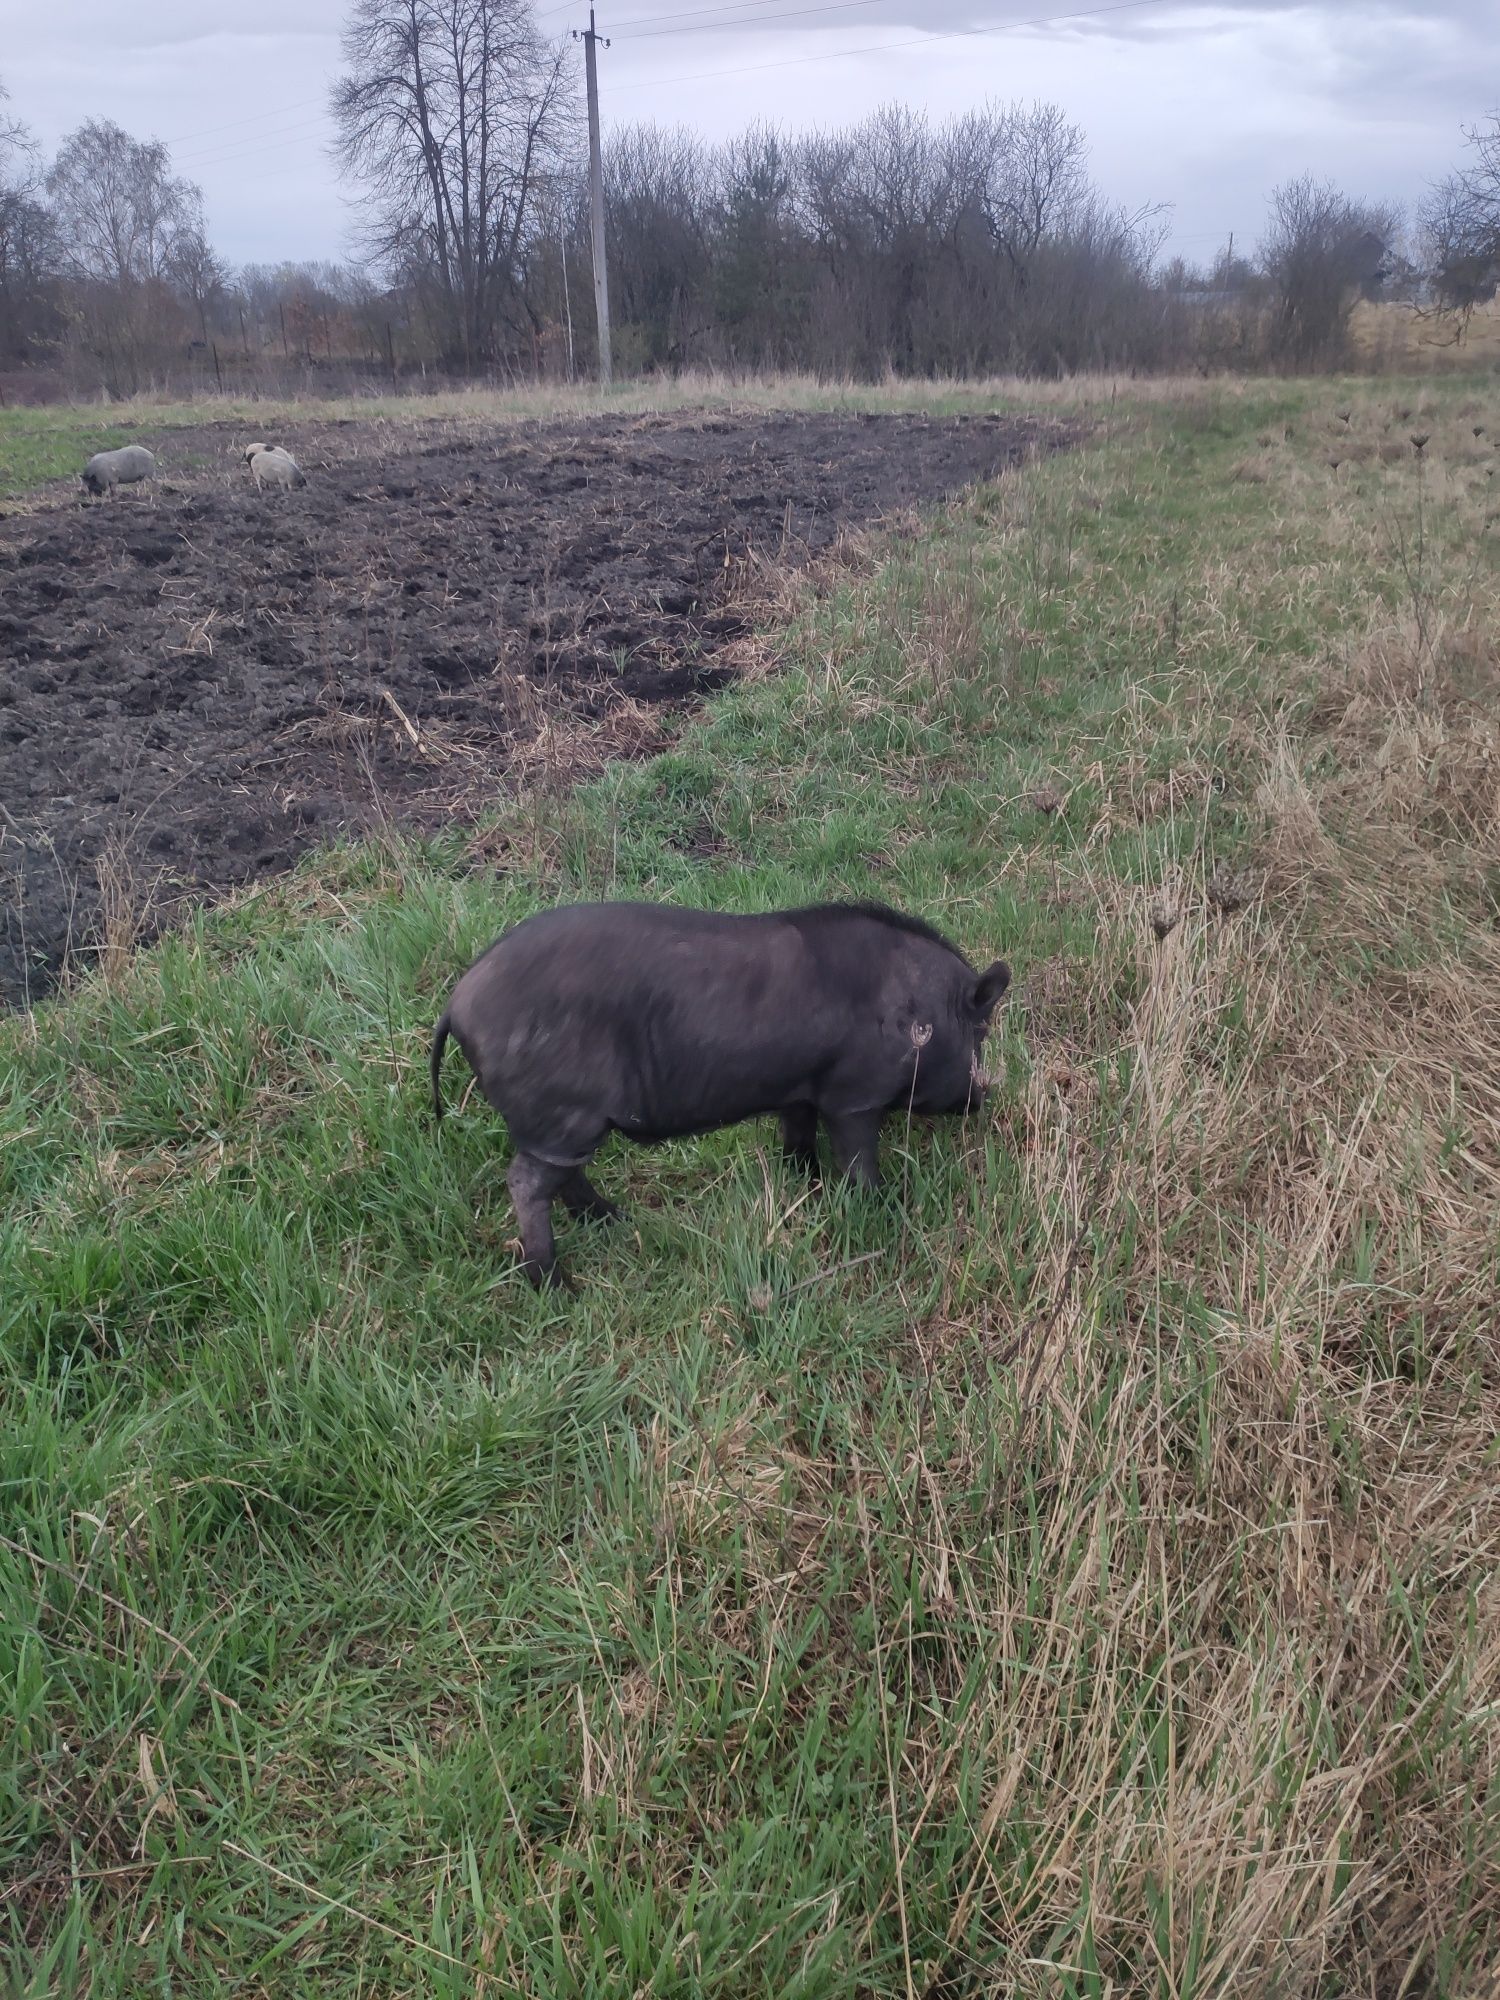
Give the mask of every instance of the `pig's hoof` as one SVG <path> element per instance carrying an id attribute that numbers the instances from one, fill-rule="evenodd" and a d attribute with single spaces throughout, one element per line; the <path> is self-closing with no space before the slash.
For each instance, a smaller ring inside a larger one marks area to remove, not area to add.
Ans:
<path id="1" fill-rule="evenodd" d="M 625 1210 L 603 1197 L 599 1197 L 595 1200 L 579 1206 L 574 1212 L 577 1220 L 606 1226 L 618 1224 L 626 1219 Z"/>
<path id="2" fill-rule="evenodd" d="M 533 1288 L 539 1292 L 559 1292 L 572 1295 L 577 1289 L 557 1261 L 545 1266 L 535 1260 L 528 1259 L 523 1261 L 522 1270 Z"/>
<path id="3" fill-rule="evenodd" d="M 570 1186 L 563 1188 L 562 1197 L 571 1215 L 577 1220 L 590 1222 L 611 1223 L 624 1219 L 622 1210 L 606 1197 L 580 1173 Z"/>

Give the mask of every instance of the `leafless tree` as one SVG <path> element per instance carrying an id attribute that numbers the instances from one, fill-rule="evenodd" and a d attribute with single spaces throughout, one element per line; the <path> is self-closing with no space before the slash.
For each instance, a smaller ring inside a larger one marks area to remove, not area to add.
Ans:
<path id="1" fill-rule="evenodd" d="M 193 183 L 172 175 L 169 152 L 159 141 L 140 142 L 111 121 L 88 120 L 63 142 L 46 182 L 70 266 L 78 276 L 118 286 L 137 286 L 166 278 L 174 247 L 185 231 L 203 229 L 201 193 Z"/>
<path id="2" fill-rule="evenodd" d="M 1088 177 L 1086 141 L 1055 106 L 990 105 L 939 125 L 903 107 L 889 107 L 851 129 L 812 136 L 796 148 L 799 221 L 812 292 L 797 339 L 798 357 L 819 367 L 911 373 L 1044 372 L 1127 361 L 1149 366 L 1163 358 L 1164 321 L 1150 272 L 1160 238 L 1154 210 L 1130 217 L 1110 209 Z"/>
<path id="3" fill-rule="evenodd" d="M 29 130 L 20 120 L 9 117 L 0 109 L 0 232 L 8 228 L 14 212 L 22 203 L 35 200 L 41 188 L 43 179 L 39 151 Z M 0 107 L 7 102 L 9 94 L 4 84 L 0 82 Z"/>
<path id="4" fill-rule="evenodd" d="M 104 361 L 108 386 L 120 393 L 136 389 L 153 358 L 171 351 L 182 339 L 183 317 L 171 276 L 174 255 L 187 236 L 204 234 L 201 194 L 194 184 L 173 174 L 168 149 L 157 141 L 140 142 L 111 121 L 89 120 L 64 140 L 45 182 L 72 286 L 75 322 L 89 348 Z"/>
<path id="5" fill-rule="evenodd" d="M 806 261 L 797 226 L 797 151 L 775 126 L 761 121 L 720 146 L 708 166 L 705 189 L 707 237 L 711 263 L 705 318 L 713 325 L 725 360 L 778 368 L 796 359 L 805 323 L 807 280 Z"/>
<path id="6" fill-rule="evenodd" d="M 445 357 L 469 370 L 497 356 L 504 328 L 533 323 L 523 284 L 527 235 L 540 185 L 557 170 L 574 137 L 576 114 L 568 43 L 546 44 L 537 27 L 531 0 L 358 0 L 341 41 L 346 72 L 334 86 L 331 103 L 338 133 L 335 152 L 342 174 L 362 189 L 367 203 L 366 244 L 375 261 L 391 271 L 423 271 L 440 313 Z"/>
<path id="7" fill-rule="evenodd" d="M 987 109 L 966 121 L 965 141 L 976 179 L 975 194 L 996 247 L 1006 260 L 1017 288 L 1024 290 L 1040 245 L 1074 221 L 1093 196 L 1086 169 L 1088 145 L 1080 128 L 1068 122 L 1058 106 L 1040 104 Z"/>
<path id="8" fill-rule="evenodd" d="M 56 283 L 58 260 L 55 230 L 42 197 L 44 181 L 40 152 L 27 126 L 0 111 L 0 361 L 32 358 L 37 347 L 53 341 L 62 329 Z M 0 83 L 0 107 L 8 94 Z"/>
<path id="9" fill-rule="evenodd" d="M 200 338 L 205 342 L 209 339 L 211 317 L 217 313 L 227 298 L 229 278 L 228 270 L 211 246 L 201 228 L 195 226 L 183 229 L 174 238 L 165 261 L 165 272 L 184 300 L 190 305 L 197 320 Z"/>
<path id="10" fill-rule="evenodd" d="M 604 167 L 613 312 L 627 340 L 616 358 L 625 367 L 677 366 L 691 347 L 697 318 L 710 316 L 706 290 L 710 272 L 710 194 L 712 167 L 703 141 L 687 128 L 637 124 L 616 130 L 606 141 Z M 580 186 L 570 233 L 580 242 L 586 234 L 587 220 Z M 588 267 L 583 263 L 574 275 L 582 285 L 588 284 Z M 590 323 L 590 314 L 583 313 L 580 331 Z"/>
<path id="11" fill-rule="evenodd" d="M 1465 131 L 1471 161 L 1441 182 L 1421 208 L 1420 223 L 1427 242 L 1430 267 L 1441 307 L 1466 317 L 1480 303 L 1494 296 L 1500 277 L 1500 112 L 1492 113 L 1488 124 Z"/>
<path id="12" fill-rule="evenodd" d="M 1377 287 L 1400 224 L 1393 208 L 1353 200 L 1330 183 L 1306 174 L 1277 188 L 1272 194 L 1270 222 L 1260 248 L 1260 262 L 1271 293 L 1273 357 L 1284 365 L 1299 368 L 1333 365 L 1345 358 L 1351 316 L 1364 290 Z"/>

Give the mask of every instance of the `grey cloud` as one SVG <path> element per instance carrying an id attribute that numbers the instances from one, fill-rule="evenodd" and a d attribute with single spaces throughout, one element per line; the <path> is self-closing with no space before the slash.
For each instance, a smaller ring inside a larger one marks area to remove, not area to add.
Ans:
<path id="1" fill-rule="evenodd" d="M 934 0 L 917 6 L 908 0 L 767 0 L 734 0 L 735 8 L 705 0 L 681 7 L 672 0 L 641 0 L 641 5 L 599 7 L 599 25 L 624 41 L 654 42 L 659 49 L 694 42 L 703 46 L 773 27 L 778 35 L 793 37 L 838 33 L 856 41 L 891 32 L 942 35 L 973 33 L 980 40 L 1009 28 L 1132 39 L 1156 37 L 1176 41 L 1187 31 L 1235 17 L 1263 18 L 1311 15 L 1346 22 L 1351 40 L 1379 31 L 1381 24 L 1410 21 L 1474 32 L 1493 28 L 1494 0 L 1438 0 L 1419 5 L 1412 0 L 1259 0 L 1097 0 Z M 682 17 L 675 30 L 667 16 Z"/>
<path id="2" fill-rule="evenodd" d="M 32 9 L 24 21 L 17 15 L 7 24 L 3 62 L 7 69 L 33 49 L 46 48 L 60 54 L 62 42 L 89 56 L 111 49 L 139 53 L 176 51 L 195 44 L 221 43 L 227 39 L 260 42 L 336 32 L 344 10 L 341 0 L 256 0 L 255 7 L 236 14 L 191 4 L 191 0 L 141 0 L 127 7 L 114 0 L 84 0 L 84 4 L 68 6 L 64 20 L 44 9 Z"/>
<path id="3" fill-rule="evenodd" d="M 1410 201 L 1460 157 L 1462 124 L 1482 118 L 1500 93 L 1493 56 L 1495 0 L 1174 0 L 1036 29 L 1018 24 L 1077 11 L 1089 0 L 885 0 L 833 12 L 797 13 L 813 0 L 752 0 L 726 17 L 696 13 L 713 0 L 596 0 L 602 30 L 615 36 L 605 78 L 605 120 L 687 117 L 713 137 L 760 115 L 797 125 L 852 119 L 897 94 L 942 116 L 987 96 L 1055 99 L 1086 129 L 1099 182 L 1125 202 L 1170 201 L 1183 249 L 1204 256 L 1229 227 L 1251 241 L 1262 226 L 1268 189 L 1304 167 L 1334 177 L 1358 194 Z M 0 63 L 14 114 L 29 121 L 49 148 L 84 117 L 107 112 L 139 135 L 167 139 L 182 170 L 201 183 L 219 247 L 234 260 L 338 254 L 349 219 L 325 151 L 324 93 L 349 0 L 259 0 L 253 9 L 204 9 L 200 0 L 74 0 L 66 7 L 9 8 Z M 587 1 L 540 0 L 546 29 L 559 33 L 584 15 Z M 645 37 L 669 13 L 700 32 Z M 276 109 L 274 137 L 246 119 L 266 106 Z M 721 80 L 684 91 L 669 80 L 701 73 Z M 905 42 L 897 57 L 862 56 L 856 51 Z M 959 36 L 952 31 L 1009 25 L 1017 32 Z M 807 61 L 835 49 L 842 60 Z"/>

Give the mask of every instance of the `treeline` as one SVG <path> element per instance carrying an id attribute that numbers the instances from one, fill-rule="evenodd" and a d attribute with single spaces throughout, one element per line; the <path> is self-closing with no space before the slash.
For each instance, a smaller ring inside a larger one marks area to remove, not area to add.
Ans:
<path id="1" fill-rule="evenodd" d="M 1162 233 L 1158 215 L 1114 209 L 1088 178 L 1084 136 L 1056 107 L 1001 106 L 939 124 L 902 107 L 890 107 L 846 130 L 786 138 L 764 125 L 713 148 L 688 131 L 637 125 L 613 136 L 605 155 L 606 206 L 622 363 L 634 368 L 710 363 L 852 374 L 967 375 L 1007 372 L 1058 374 L 1096 366 L 1164 367 L 1179 357 L 1185 326 L 1152 272 Z"/>
<path id="2" fill-rule="evenodd" d="M 355 362 L 379 370 L 389 361 L 391 299 L 373 274 L 348 264 L 250 265 L 233 272 L 209 243 L 200 190 L 174 173 L 166 147 L 136 139 L 108 120 L 88 120 L 68 137 L 49 164 L 19 120 L 0 118 L 0 391 L 27 392 L 22 371 L 54 377 L 67 389 L 124 395 L 192 375 L 211 380 L 215 370 L 261 371 L 273 361 L 304 367 Z"/>
<path id="3" fill-rule="evenodd" d="M 764 125 L 716 148 L 687 131 L 641 126 L 618 133 L 605 152 L 611 276 L 624 363 L 637 369 L 707 363 L 845 374 L 1058 376 L 1088 369 L 1170 370 L 1194 365 L 1319 366 L 1343 359 L 1353 305 L 1414 281 L 1398 252 L 1399 217 L 1309 178 L 1275 191 L 1266 237 L 1254 262 L 1223 258 L 1207 273 L 1159 260 L 1166 229 L 1161 209 L 1125 210 L 1113 204 L 1089 176 L 1087 138 L 1055 105 L 987 107 L 943 122 L 892 106 L 846 129 L 787 139 Z"/>
<path id="4" fill-rule="evenodd" d="M 763 124 L 717 145 L 684 128 L 632 125 L 607 136 L 603 174 L 617 373 L 713 366 L 854 375 L 1061 375 L 1084 369 L 1320 368 L 1348 362 L 1350 318 L 1361 297 L 1399 297 L 1460 315 L 1493 294 L 1500 267 L 1500 125 L 1470 135 L 1471 157 L 1425 204 L 1404 255 L 1402 217 L 1307 177 L 1275 189 L 1260 245 L 1201 269 L 1162 260 L 1163 211 L 1123 211 L 1091 178 L 1086 137 L 1056 106 L 1006 104 L 940 122 L 896 105 L 846 128 L 790 136 Z M 287 374 L 586 376 L 596 365 L 587 177 L 571 48 L 543 38 L 528 0 L 355 0 L 332 104 L 343 172 L 360 199 L 361 243 L 351 262 L 229 268 L 211 247 L 200 190 L 174 173 L 167 149 L 98 118 L 84 122 L 46 162 L 22 123 L 0 117 L 0 387 L 48 372 L 69 389 L 127 394 L 160 383 L 240 387 Z"/>

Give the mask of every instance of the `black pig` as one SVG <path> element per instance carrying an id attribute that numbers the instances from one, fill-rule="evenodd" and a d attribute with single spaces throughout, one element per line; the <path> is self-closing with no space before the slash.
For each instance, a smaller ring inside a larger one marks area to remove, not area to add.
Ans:
<path id="1" fill-rule="evenodd" d="M 558 1196 L 575 1216 L 610 1220 L 620 1213 L 589 1182 L 584 1168 L 611 1130 L 641 1144 L 705 1132 L 760 1115 L 779 1113 L 787 1161 L 816 1176 L 818 1119 L 826 1125 L 839 1169 L 863 1185 L 876 1185 L 879 1126 L 886 1112 L 963 1113 L 984 1094 L 980 1055 L 992 1012 L 1011 980 L 1003 960 L 977 974 L 956 947 L 925 923 L 877 904 L 827 905 L 761 915 L 734 915 L 630 902 L 560 907 L 528 918 L 500 938 L 460 979 L 435 1031 L 430 1057 L 434 1107 L 441 1120 L 440 1064 L 449 1034 L 455 1036 L 491 1105 L 504 1118 L 517 1151 L 507 1177 L 520 1223 L 526 1273 L 534 1285 L 560 1281 L 550 1211 Z"/>

